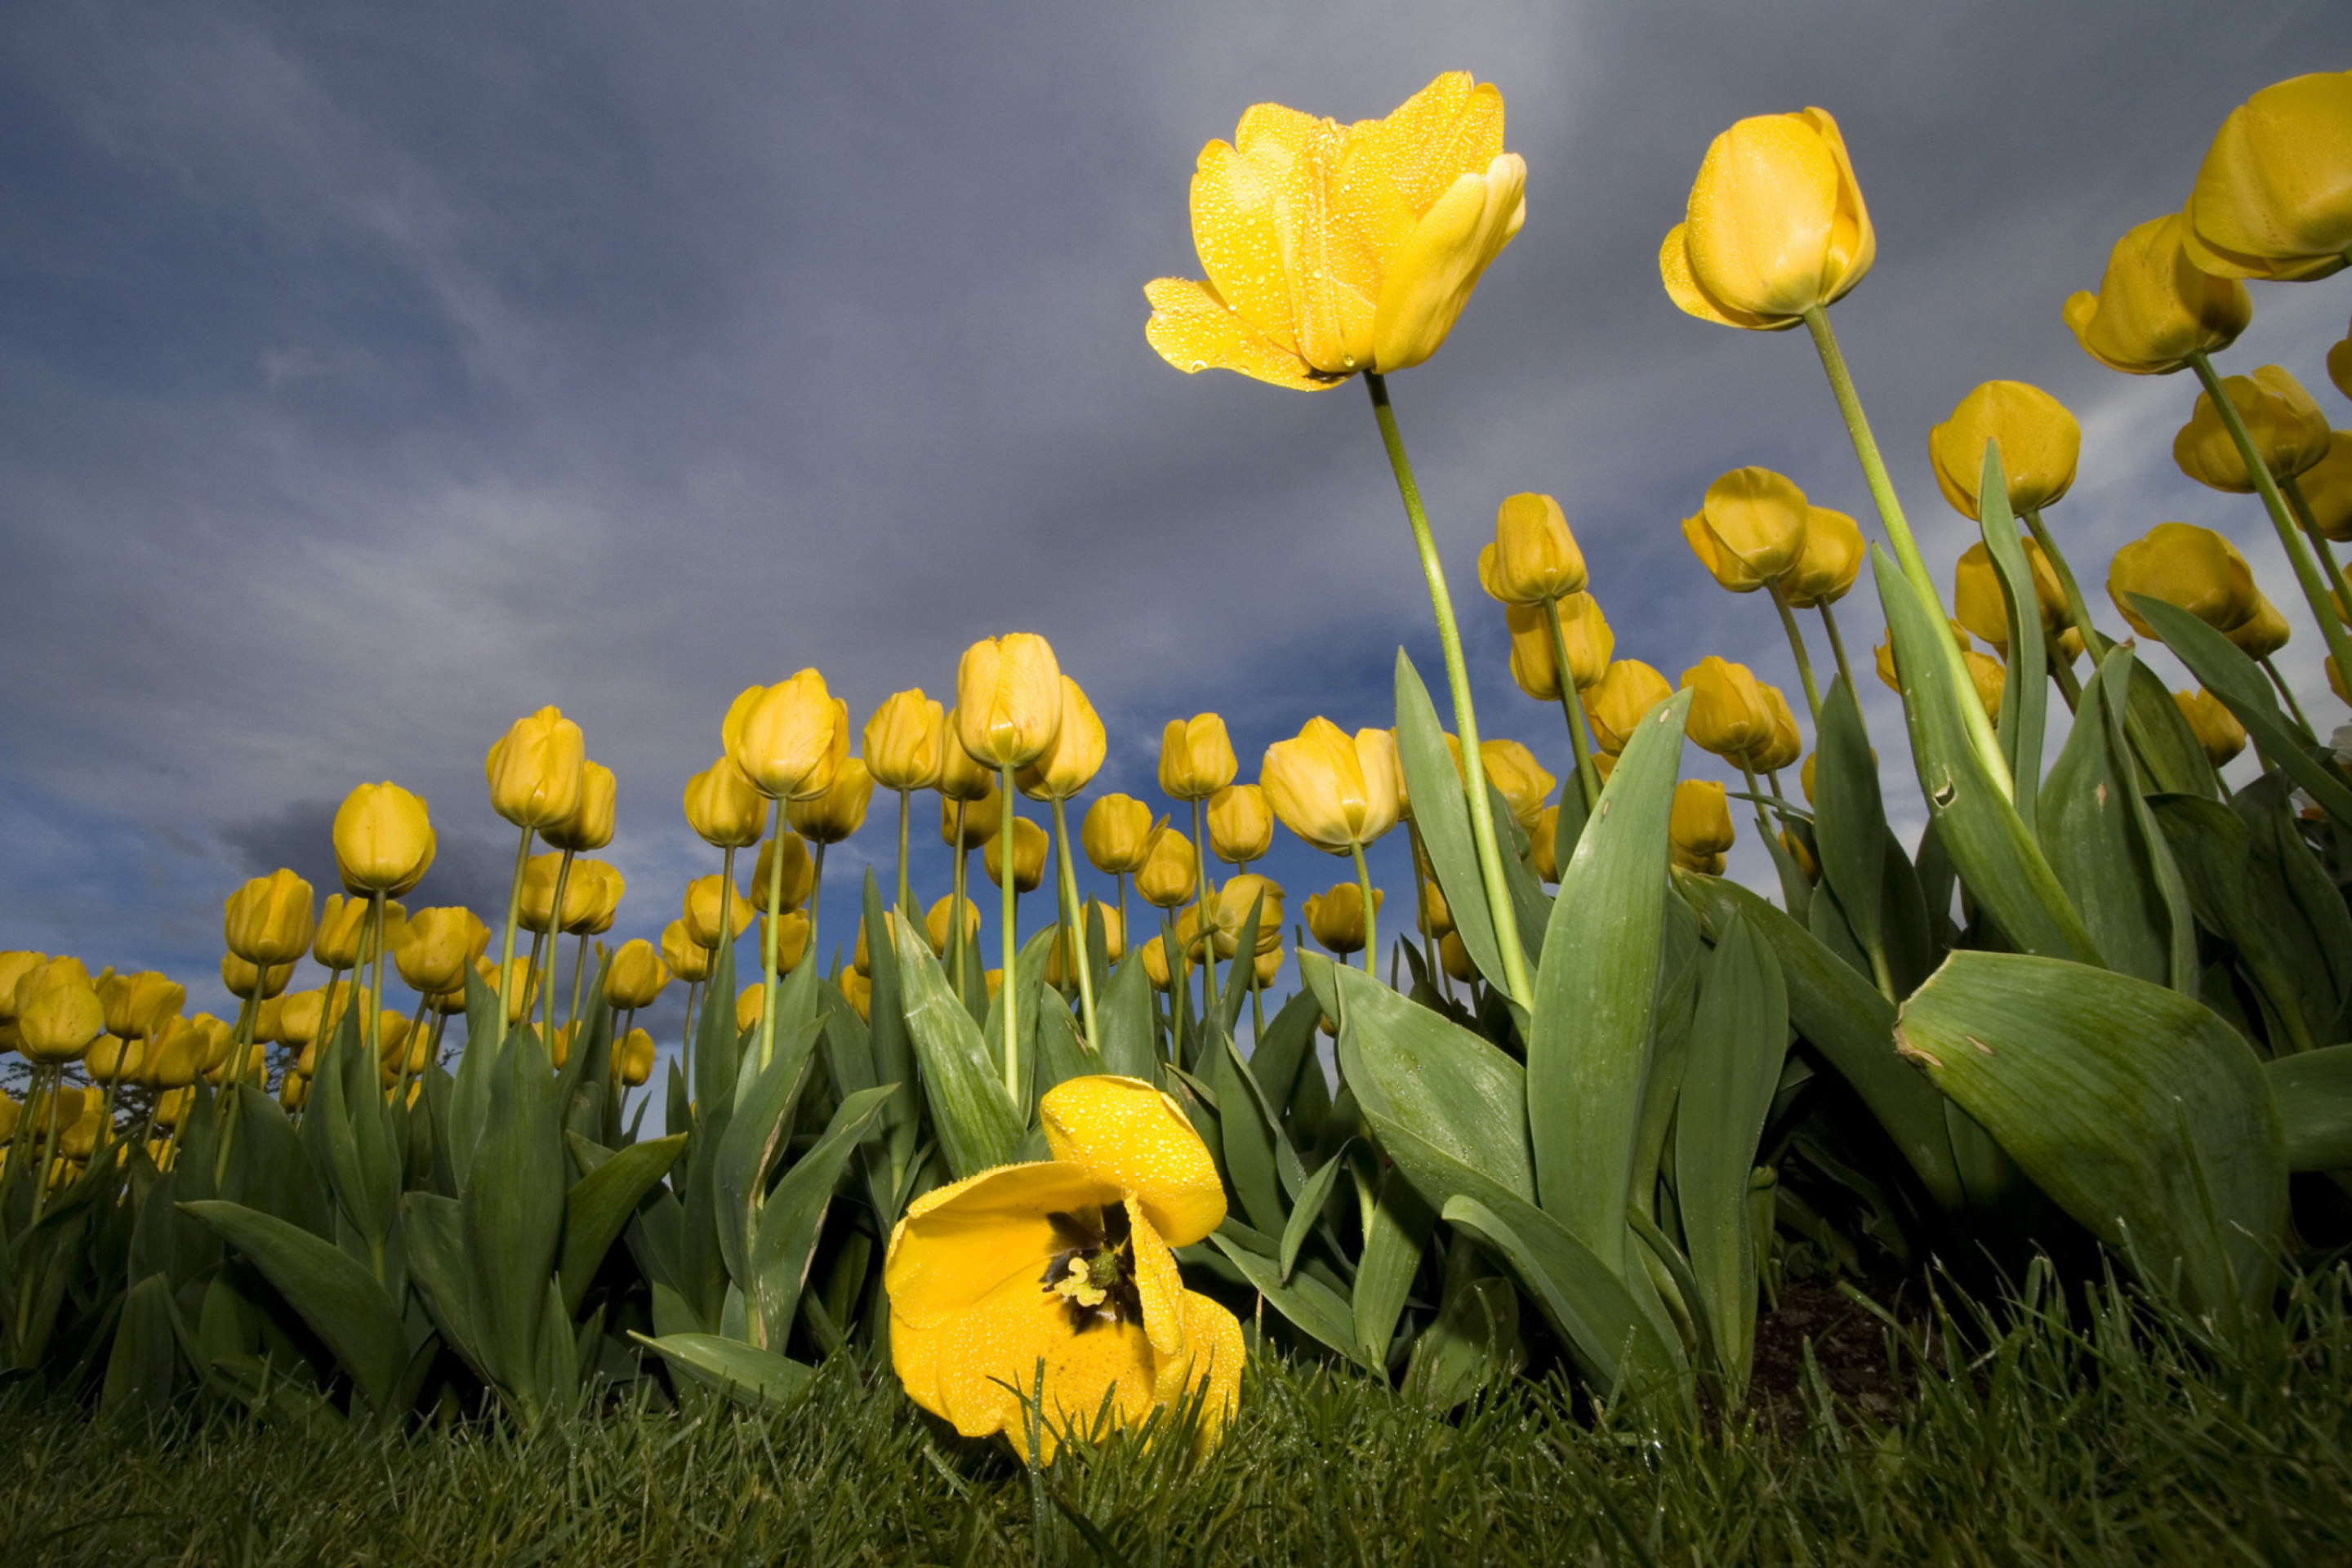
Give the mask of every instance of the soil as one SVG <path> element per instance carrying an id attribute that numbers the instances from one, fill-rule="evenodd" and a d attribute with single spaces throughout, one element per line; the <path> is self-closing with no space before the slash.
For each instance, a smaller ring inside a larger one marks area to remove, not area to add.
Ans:
<path id="1" fill-rule="evenodd" d="M 1830 1284 L 1791 1281 L 1780 1289 L 1777 1305 L 1759 1312 L 1750 1396 L 1762 1423 L 1792 1434 L 1802 1430 L 1810 1416 L 1803 1391 L 1808 1379 L 1804 1348 L 1810 1342 L 1820 1376 L 1839 1405 L 1877 1422 L 1891 1419 L 1899 1406 L 1906 1373 L 1916 1376 L 1916 1369 L 1889 1367 L 1888 1329 L 1882 1320 Z M 1862 1291 L 1910 1328 L 1918 1314 L 1890 1281 L 1864 1283 Z"/>

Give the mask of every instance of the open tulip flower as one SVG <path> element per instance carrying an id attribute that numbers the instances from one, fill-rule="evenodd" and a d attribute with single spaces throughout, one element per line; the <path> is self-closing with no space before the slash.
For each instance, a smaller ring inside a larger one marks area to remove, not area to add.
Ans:
<path id="1" fill-rule="evenodd" d="M 1051 1161 L 997 1167 L 917 1198 L 892 1233 L 885 1267 L 894 1366 L 909 1398 L 970 1437 L 1001 1434 L 1025 1449 L 1029 1403 L 1035 1400 L 1036 1463 L 1049 1462 L 1063 1439 L 1093 1435 L 1099 1412 L 1119 1429 L 1141 1425 L 1155 1409 L 1202 1400 L 1201 1440 L 1214 1443 L 1234 1405 L 1244 1351 L 1239 1322 L 1220 1304 L 1183 1289 L 1171 1249 L 1202 1240 L 1224 1219 L 1226 1201 L 1213 1157 L 1177 1106 L 1148 1083 L 1100 1075 L 1070 1079 L 1045 1093 L 1038 1107 Z"/>

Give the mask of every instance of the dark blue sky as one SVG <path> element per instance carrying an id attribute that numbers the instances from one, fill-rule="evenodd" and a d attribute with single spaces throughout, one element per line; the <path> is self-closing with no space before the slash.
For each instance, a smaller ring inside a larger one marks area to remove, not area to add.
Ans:
<path id="1" fill-rule="evenodd" d="M 2081 484 L 2051 518 L 2092 580 L 2117 543 L 2176 517 L 2231 532 L 2283 607 L 2293 587 L 2254 503 L 2190 485 L 2168 456 L 2194 387 L 2113 375 L 2081 354 L 2058 316 L 2125 227 L 2179 204 L 2221 117 L 2272 79 L 2352 64 L 2352 13 L 2331 0 L 2217 11 L 2194 5 L 989 6 L 244 5 L 20 7 L 0 48 L 0 942 L 184 974 L 205 1006 L 223 893 L 280 862 L 331 880 L 326 821 L 354 782 L 392 777 L 432 801 L 443 860 L 413 902 L 499 904 L 510 848 L 481 786 L 480 753 L 518 713 L 559 703 L 622 778 L 615 859 L 632 883 L 616 936 L 656 933 L 707 857 L 676 805 L 735 690 L 817 664 L 862 719 L 902 685 L 946 695 L 965 643 L 1009 628 L 1045 632 L 1105 714 L 1113 749 L 1100 785 L 1148 795 L 1160 723 L 1210 707 L 1228 715 L 1245 764 L 1310 715 L 1383 724 L 1396 646 L 1439 676 L 1425 599 L 1361 387 L 1307 395 L 1166 368 L 1143 342 L 1145 280 L 1196 273 L 1184 203 L 1195 153 L 1261 99 L 1349 119 L 1383 112 L 1446 68 L 1498 81 L 1528 174 L 1528 218 L 1438 358 L 1392 384 L 1472 638 L 1486 724 L 1565 769 L 1558 715 L 1508 685 L 1499 611 L 1477 594 L 1471 563 L 1503 494 L 1549 489 L 1566 505 L 1625 654 L 1669 672 L 1718 651 L 1794 685 L 1769 605 L 1714 589 L 1675 529 L 1717 472 L 1763 462 L 1869 522 L 1865 495 L 1806 340 L 1708 328 L 1668 304 L 1654 260 L 1709 138 L 1740 115 L 1821 104 L 1840 117 L 1879 233 L 1877 268 L 1835 318 L 1901 489 L 1940 572 L 1971 537 L 1927 477 L 1925 430 L 1982 378 L 2032 380 L 2074 406 L 2086 428 Z M 2256 290 L 2256 324 L 2226 367 L 2285 363 L 2345 418 L 2319 368 L 2352 303 L 2342 280 Z M 1285 844 L 1272 868 L 1299 901 L 1342 867 Z M 890 854 L 883 801 L 834 883 Z M 2308 699 L 2326 701 L 2307 625 L 2282 659 Z M 1858 597 L 1844 620 L 1859 644 L 1880 626 Z M 1383 847 L 1384 879 L 1403 892 L 1402 842 Z M 934 836 L 919 874 L 944 886 Z"/>

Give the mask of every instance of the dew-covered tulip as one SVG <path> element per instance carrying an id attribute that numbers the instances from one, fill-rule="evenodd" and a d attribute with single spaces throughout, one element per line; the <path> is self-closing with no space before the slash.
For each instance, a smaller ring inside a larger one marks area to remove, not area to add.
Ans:
<path id="1" fill-rule="evenodd" d="M 720 848 L 743 848 L 758 842 L 767 825 L 768 802 L 730 758 L 722 755 L 703 772 L 692 775 L 685 787 L 682 805 L 688 825 L 705 842 Z"/>
<path id="2" fill-rule="evenodd" d="M 862 755 L 875 783 L 884 788 L 903 792 L 937 787 L 948 746 L 945 710 L 939 700 L 928 698 L 919 688 L 896 693 L 885 700 L 865 725 L 862 737 Z"/>
<path id="3" fill-rule="evenodd" d="M 422 908 L 404 922 L 398 940 L 390 942 L 393 960 L 404 983 L 421 994 L 441 993 L 462 988 L 467 969 L 486 952 L 490 934 L 485 923 L 467 907 Z"/>
<path id="4" fill-rule="evenodd" d="M 1214 713 L 1201 713 L 1189 720 L 1171 720 L 1164 729 L 1157 774 L 1161 792 L 1177 800 L 1205 800 L 1234 781 L 1239 767 L 1222 717 Z"/>
<path id="5" fill-rule="evenodd" d="M 2250 658 L 2257 659 L 2267 658 L 2288 644 L 2292 629 L 2284 617 L 2270 601 L 2257 590 L 2255 612 L 2242 623 L 2225 634 L 2232 644 Z"/>
<path id="6" fill-rule="evenodd" d="M 1588 580 L 1586 565 L 1557 500 L 1548 494 L 1524 493 L 1507 497 L 1497 510 L 1495 542 L 1482 548 L 1478 563 L 1480 583 L 1489 595 L 1507 605 L 1531 605 L 1583 591 Z"/>
<path id="7" fill-rule="evenodd" d="M 425 800 L 389 782 L 357 785 L 341 805 L 333 820 L 332 839 L 340 873 L 347 892 L 398 895 L 414 889 L 435 860 L 436 843 Z"/>
<path id="8" fill-rule="evenodd" d="M 662 961 L 672 975 L 691 984 L 707 978 L 713 961 L 713 949 L 704 947 L 695 940 L 684 919 L 672 920 L 664 927 L 659 945 Z"/>
<path id="9" fill-rule="evenodd" d="M 1375 842 L 1393 827 L 1401 812 L 1402 777 L 1393 736 L 1386 730 L 1364 729 L 1351 737 L 1326 718 L 1311 718 L 1297 738 L 1276 742 L 1266 750 L 1260 778 L 1274 813 L 1297 836 L 1328 853 L 1343 854 Z"/>
<path id="10" fill-rule="evenodd" d="M 584 778 L 584 740 L 580 727 L 551 705 L 515 721 L 486 754 L 485 768 L 493 810 L 513 825 L 541 830 L 563 822 L 578 808 Z"/>
<path id="11" fill-rule="evenodd" d="M 1023 768 L 1037 760 L 1052 748 L 1059 729 L 1065 699 L 1059 665 L 1046 638 L 1033 633 L 1013 633 L 976 642 L 967 648 L 959 664 L 955 720 L 957 737 L 971 758 L 992 768 Z"/>
<path id="12" fill-rule="evenodd" d="M 2005 649 L 2008 638 L 2007 602 L 1987 544 L 1980 541 L 1968 547 L 1956 564 L 1954 575 L 1953 616 L 1968 632 L 1996 648 Z M 2056 632 L 2067 625 L 2068 612 L 2063 586 L 2038 542 L 2028 537 L 2020 541 L 2032 576 L 2040 624 L 2045 631 Z"/>
<path id="13" fill-rule="evenodd" d="M 639 937 L 624 943 L 614 953 L 605 970 L 603 993 L 606 1004 L 617 1011 L 631 1011 L 652 1005 L 667 987 L 670 973 L 652 943 Z"/>
<path id="14" fill-rule="evenodd" d="M 2230 345 L 2252 321 L 2252 301 L 2242 282 L 2201 272 L 2182 250 L 2183 218 L 2176 212 L 2135 226 L 2116 243 L 2098 292 L 2076 292 L 2065 301 L 2063 316 L 2085 353 L 2115 371 L 2137 374 L 2169 374 L 2185 367 L 2195 352 L 2215 353 Z"/>
<path id="15" fill-rule="evenodd" d="M 967 853 L 999 836 L 1003 808 L 1002 793 L 992 790 L 973 798 L 962 799 L 941 795 L 940 839 L 948 847 Z"/>
<path id="16" fill-rule="evenodd" d="M 2308 392 L 2284 367 L 2267 364 L 2248 376 L 2229 375 L 2221 384 L 2272 476 L 2281 479 L 2304 474 L 2326 457 L 2332 436 L 2326 418 Z M 2173 447 L 2174 460 L 2186 476 L 2214 489 L 2232 493 L 2252 493 L 2257 487 L 2235 442 L 2207 392 L 2199 392 L 2190 419 L 2178 431 Z"/>
<path id="17" fill-rule="evenodd" d="M 1855 520 L 1846 513 L 1817 505 L 1809 505 L 1804 542 L 1801 552 L 1779 580 L 1781 595 L 1793 608 L 1806 608 L 1836 602 L 1852 589 L 1866 553 L 1866 543 Z"/>
<path id="18" fill-rule="evenodd" d="M 1274 820 L 1263 786 L 1252 784 L 1235 784 L 1218 791 L 1208 802 L 1205 816 L 1212 854 L 1223 862 L 1238 866 L 1263 858 L 1271 847 Z"/>
<path id="19" fill-rule="evenodd" d="M 2327 450 L 2319 462 L 2297 477 L 2296 484 L 2312 514 L 2313 524 L 2323 537 L 2338 543 L 2352 542 L 2352 431 L 2332 431 Z"/>
<path id="20" fill-rule="evenodd" d="M 1685 780 L 1675 784 L 1669 817 L 1669 837 L 1674 863 L 1689 869 L 1714 874 L 1723 869 L 1723 857 L 1735 842 L 1736 832 L 1728 808 L 1726 785 L 1712 780 Z"/>
<path id="21" fill-rule="evenodd" d="M 309 951 L 314 931 L 313 890 L 310 883 L 292 871 L 282 868 L 267 877 L 249 879 L 224 905 L 224 941 L 230 952 L 254 965 L 277 965 L 293 962 Z"/>
<path id="22" fill-rule="evenodd" d="M 832 697 L 820 672 L 807 668 L 774 686 L 748 688 L 735 699 L 722 722 L 722 742 L 730 760 L 757 791 L 771 799 L 795 800 L 820 795 L 830 786 L 848 747 L 845 706 Z"/>
<path id="23" fill-rule="evenodd" d="M 1307 928 L 1319 944 L 1342 958 L 1363 951 L 1366 940 L 1366 923 L 1361 888 L 1354 881 L 1342 881 L 1321 893 L 1309 895 L 1303 905 Z M 1383 902 L 1382 890 L 1374 889 L 1373 908 L 1376 913 Z"/>
<path id="24" fill-rule="evenodd" d="M 819 795 L 788 801 L 784 816 L 793 829 L 809 842 L 823 844 L 841 843 L 856 834 L 864 823 L 874 788 L 874 781 L 865 762 L 856 756 L 843 757 L 836 768 L 831 784 Z"/>
<path id="25" fill-rule="evenodd" d="M 2206 154 L 2186 205 L 2184 245 L 2195 265 L 2218 276 L 2297 281 L 2325 277 L 2352 264 L 2352 71 L 2302 75 L 2262 89 L 2228 115 Z"/>
<path id="26" fill-rule="evenodd" d="M 1666 291 L 1680 309 L 1703 320 L 1752 330 L 1780 330 L 1794 325 L 1810 308 L 1834 303 L 1860 282 L 1874 258 L 1874 235 L 1838 126 L 1828 111 L 1811 107 L 1802 111 L 1754 117 L 1738 121 L 1711 142 L 1688 197 L 1685 221 L 1669 231 L 1660 249 L 1659 265 Z"/>
<path id="27" fill-rule="evenodd" d="M 1639 659 L 1613 660 L 1598 681 L 1580 695 L 1596 746 L 1612 756 L 1622 751 L 1639 721 L 1659 703 L 1670 699 L 1675 689 L 1656 669 Z"/>
<path id="28" fill-rule="evenodd" d="M 2249 740 L 2248 732 L 2233 713 L 2209 691 L 2202 689 L 2177 691 L 2172 695 L 2186 722 L 2214 768 L 2221 768 L 2244 751 Z"/>
<path id="29" fill-rule="evenodd" d="M 1038 824 L 1016 816 L 1013 824 L 1015 891 L 1028 893 L 1042 884 L 1049 837 Z M 982 845 L 983 867 L 991 882 L 1003 886 L 1003 837 L 1001 833 Z"/>
<path id="30" fill-rule="evenodd" d="M 1045 751 L 1016 772 L 1015 784 L 1024 795 L 1036 800 L 1069 799 L 1086 786 L 1101 768 L 1107 753 L 1107 737 L 1102 722 L 1083 690 L 1070 677 L 1060 676 L 1061 708 L 1055 735 Z"/>
<path id="31" fill-rule="evenodd" d="M 1080 837 L 1085 854 L 1095 869 L 1104 875 L 1129 875 L 1140 869 L 1148 854 L 1153 817 L 1148 804 L 1123 794 L 1111 794 L 1097 798 L 1088 808 L 1082 820 Z"/>
<path id="32" fill-rule="evenodd" d="M 2106 585 L 2118 610 L 2139 636 L 2162 640 L 2130 602 L 2135 594 L 2179 606 L 2227 635 L 2254 617 L 2261 600 L 2246 562 L 2229 540 L 2210 529 L 2168 521 L 2117 551 L 2112 561 Z"/>
<path id="33" fill-rule="evenodd" d="M 927 912 L 925 925 L 928 939 L 934 953 L 942 957 L 946 956 L 955 899 L 951 895 L 944 895 L 934 902 Z M 981 929 L 982 916 L 978 906 L 968 897 L 962 900 L 965 942 L 976 942 Z"/>
<path id="34" fill-rule="evenodd" d="M 1136 874 L 1136 891 L 1148 902 L 1162 910 L 1175 909 L 1192 900 L 1198 883 L 1198 868 L 1192 843 L 1180 829 L 1163 825 L 1153 831 L 1148 842 L 1145 864 Z"/>
<path id="35" fill-rule="evenodd" d="M 1747 467 L 1722 475 L 1707 488 L 1701 510 L 1683 522 L 1683 532 L 1696 557 L 1722 587 L 1736 593 L 1751 592 L 1782 576 L 1801 557 L 1811 509 L 1802 490 L 1785 476 L 1759 467 Z"/>
<path id="36" fill-rule="evenodd" d="M 289 963 L 264 967 L 253 964 L 233 953 L 224 953 L 220 966 L 222 984 L 231 995 L 243 999 L 256 998 L 268 999 L 280 995 L 290 980 L 295 964 Z"/>
<path id="37" fill-rule="evenodd" d="M 1521 829 L 1530 829 L 1549 794 L 1558 782 L 1522 743 L 1506 738 L 1482 741 L 1479 752 L 1487 782 L 1501 795 Z"/>
<path id="38" fill-rule="evenodd" d="M 1202 152 L 1191 192 L 1192 229 L 1206 281 L 1162 277 L 1147 285 L 1149 342 L 1169 363 L 1189 374 L 1214 366 L 1298 390 L 1331 386 L 1359 372 L 1390 373 L 1422 363 L 1441 346 L 1486 268 L 1524 223 L 1525 163 L 1504 150 L 1504 102 L 1496 88 L 1456 71 L 1441 76 L 1387 117 L 1345 125 L 1266 102 L 1244 114 L 1232 143 L 1213 140 Z"/>
<path id="39" fill-rule="evenodd" d="M 1690 741 L 1716 755 L 1736 761 L 1751 751 L 1769 743 L 1773 737 L 1772 714 L 1749 668 L 1712 655 L 1683 672 L 1680 688 L 1694 692 L 1685 731 Z"/>
<path id="40" fill-rule="evenodd" d="M 974 802 L 995 792 L 999 787 L 997 772 L 968 752 L 961 744 L 957 710 L 949 709 L 944 719 L 945 734 L 940 772 L 936 786 L 944 802 Z"/>
<path id="41" fill-rule="evenodd" d="M 2053 395 L 2029 384 L 1998 379 L 1981 384 L 1963 397 L 1947 420 L 1931 427 L 1928 445 L 1933 472 L 1942 494 L 1956 510 L 1972 520 L 1980 518 L 1979 496 L 1985 445 L 1990 441 L 1999 448 L 2009 503 L 2014 514 L 2041 510 L 2063 497 L 2074 479 L 2081 447 L 2081 426 L 2070 411 Z"/>
<path id="42" fill-rule="evenodd" d="M 748 928 L 759 907 L 739 887 L 730 889 L 720 873 L 711 873 L 688 882 L 682 901 L 682 918 L 688 936 L 696 946 L 713 950 L 740 937 Z M 779 906 L 786 909 L 796 907 L 793 901 Z M 722 915 L 721 903 L 729 906 Z"/>

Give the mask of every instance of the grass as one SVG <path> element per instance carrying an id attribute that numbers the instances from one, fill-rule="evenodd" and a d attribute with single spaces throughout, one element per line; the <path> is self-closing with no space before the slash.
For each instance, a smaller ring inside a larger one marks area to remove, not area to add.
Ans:
<path id="1" fill-rule="evenodd" d="M 335 1436 L 193 1411 L 128 1426 L 20 1393 L 0 1409 L 14 1450 L 0 1475 L 0 1560 L 13 1563 L 2316 1563 L 2352 1555 L 2352 1276 L 2340 1268 L 2294 1286 L 2279 1331 L 2224 1353 L 2188 1326 L 2102 1290 L 2073 1313 L 2012 1302 L 2001 1325 L 1964 1309 L 1958 1337 L 1977 1348 L 1946 1363 L 1956 1325 L 1939 1310 L 1884 1341 L 1901 1374 L 1872 1415 L 1840 1399 L 1810 1356 L 1803 1387 L 1768 1413 L 1708 1433 L 1658 1435 L 1591 1409 L 1561 1381 L 1523 1382 L 1448 1418 L 1421 1410 L 1362 1378 L 1269 1359 L 1253 1368 L 1238 1423 L 1213 1458 L 1189 1466 L 1179 1443 L 1118 1443 L 1066 1458 L 1035 1484 L 996 1448 L 956 1441 L 910 1410 L 889 1378 L 837 1357 L 797 1411 L 757 1417 L 721 1407 L 689 1415 L 633 1404 L 528 1437 L 495 1424 Z"/>

